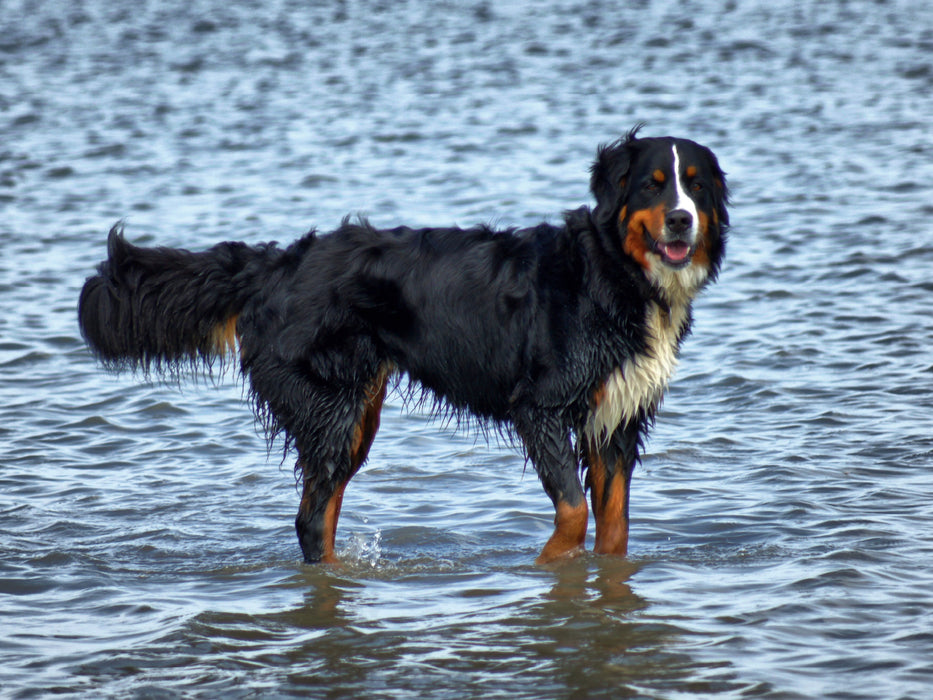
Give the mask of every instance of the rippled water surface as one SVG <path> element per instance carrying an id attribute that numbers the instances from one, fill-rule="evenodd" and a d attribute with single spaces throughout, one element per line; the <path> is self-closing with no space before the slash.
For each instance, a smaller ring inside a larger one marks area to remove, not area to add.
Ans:
<path id="1" fill-rule="evenodd" d="M 933 429 L 933 6 L 926 2 L 526 2 L 164 2 L 3 0 L 0 17 L 0 696 L 482 698 L 610 697 L 927 698 L 933 686 Z M 552 506 L 516 451 L 390 403 L 370 460 L 348 490 L 338 545 L 343 568 L 302 565 L 291 525 L 297 500 L 290 461 L 267 451 L 234 375 L 163 382 L 104 373 L 84 348 L 74 321 L 78 290 L 103 254 L 106 230 L 123 217 L 132 241 L 199 248 L 225 239 L 290 241 L 312 225 L 332 229 L 346 213 L 365 213 L 377 224 L 531 224 L 587 202 L 588 167 L 597 143 L 612 140 L 640 120 L 646 135 L 677 134 L 715 149 L 734 187 L 733 230 L 722 278 L 697 303 L 695 329 L 633 485 L 631 551 L 627 562 L 586 556 L 554 569 L 531 564 L 551 529 Z"/>

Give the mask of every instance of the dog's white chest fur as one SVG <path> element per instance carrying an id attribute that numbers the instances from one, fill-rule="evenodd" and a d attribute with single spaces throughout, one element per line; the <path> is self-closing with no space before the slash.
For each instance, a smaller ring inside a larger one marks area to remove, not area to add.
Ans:
<path id="1" fill-rule="evenodd" d="M 588 418 L 585 430 L 586 437 L 593 442 L 606 441 L 614 430 L 621 424 L 638 416 L 641 411 L 656 408 L 660 401 L 677 364 L 678 341 L 687 318 L 687 306 L 674 307 L 669 315 L 653 303 L 648 312 L 646 322 L 648 335 L 645 351 L 625 361 L 621 367 L 614 370 L 605 382 L 603 390 Z"/>

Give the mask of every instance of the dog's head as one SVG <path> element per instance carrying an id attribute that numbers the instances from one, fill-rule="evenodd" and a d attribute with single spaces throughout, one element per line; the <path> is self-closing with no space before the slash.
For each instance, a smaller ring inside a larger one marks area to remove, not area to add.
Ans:
<path id="1" fill-rule="evenodd" d="M 662 289 L 673 292 L 675 287 L 692 296 L 703 284 L 717 275 L 724 251 L 725 235 L 728 224 L 728 193 L 724 175 L 714 154 L 707 148 L 689 140 L 669 137 L 653 138 L 637 138 L 637 127 L 624 138 L 599 150 L 592 172 L 591 187 L 597 202 L 593 215 L 600 232 L 639 264 L 650 281 Z"/>

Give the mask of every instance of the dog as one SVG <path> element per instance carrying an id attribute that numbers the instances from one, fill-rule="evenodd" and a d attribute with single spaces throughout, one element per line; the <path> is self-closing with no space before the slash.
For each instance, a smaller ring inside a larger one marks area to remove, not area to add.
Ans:
<path id="1" fill-rule="evenodd" d="M 561 225 L 541 224 L 527 229 L 374 227 L 365 220 L 346 220 L 328 236 L 310 232 L 287 247 L 225 242 L 201 252 L 129 244 L 119 223 L 109 232 L 108 257 L 84 285 L 77 310 L 83 337 L 101 362 L 113 369 L 172 370 L 237 354 L 257 416 L 272 438 L 284 436 L 285 449 L 297 451 L 296 473 L 302 492 L 295 527 L 305 562 L 334 562 L 336 531 L 344 490 L 366 459 L 378 429 L 386 389 L 405 377 L 457 417 L 471 417 L 499 429 L 522 445 L 555 509 L 555 529 L 541 551 L 538 564 L 573 556 L 583 550 L 588 520 L 587 490 L 595 519 L 595 553 L 626 556 L 631 476 L 691 325 L 691 301 L 720 271 L 728 226 L 728 192 L 724 174 L 712 150 L 684 138 L 638 136 L 638 126 L 616 142 L 599 147 L 589 182 L 596 203 L 565 213 Z"/>

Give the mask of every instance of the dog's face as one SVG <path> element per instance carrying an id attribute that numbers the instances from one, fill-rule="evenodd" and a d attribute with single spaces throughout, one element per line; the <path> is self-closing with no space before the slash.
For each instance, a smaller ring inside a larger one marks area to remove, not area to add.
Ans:
<path id="1" fill-rule="evenodd" d="M 627 139 L 600 150 L 593 172 L 592 187 L 598 202 L 594 215 L 602 231 L 610 234 L 626 253 L 641 266 L 649 280 L 666 289 L 675 286 L 691 294 L 717 274 L 723 253 L 725 230 L 728 224 L 727 193 L 724 175 L 715 157 L 710 150 L 692 141 L 665 137 L 637 139 L 632 132 Z"/>

